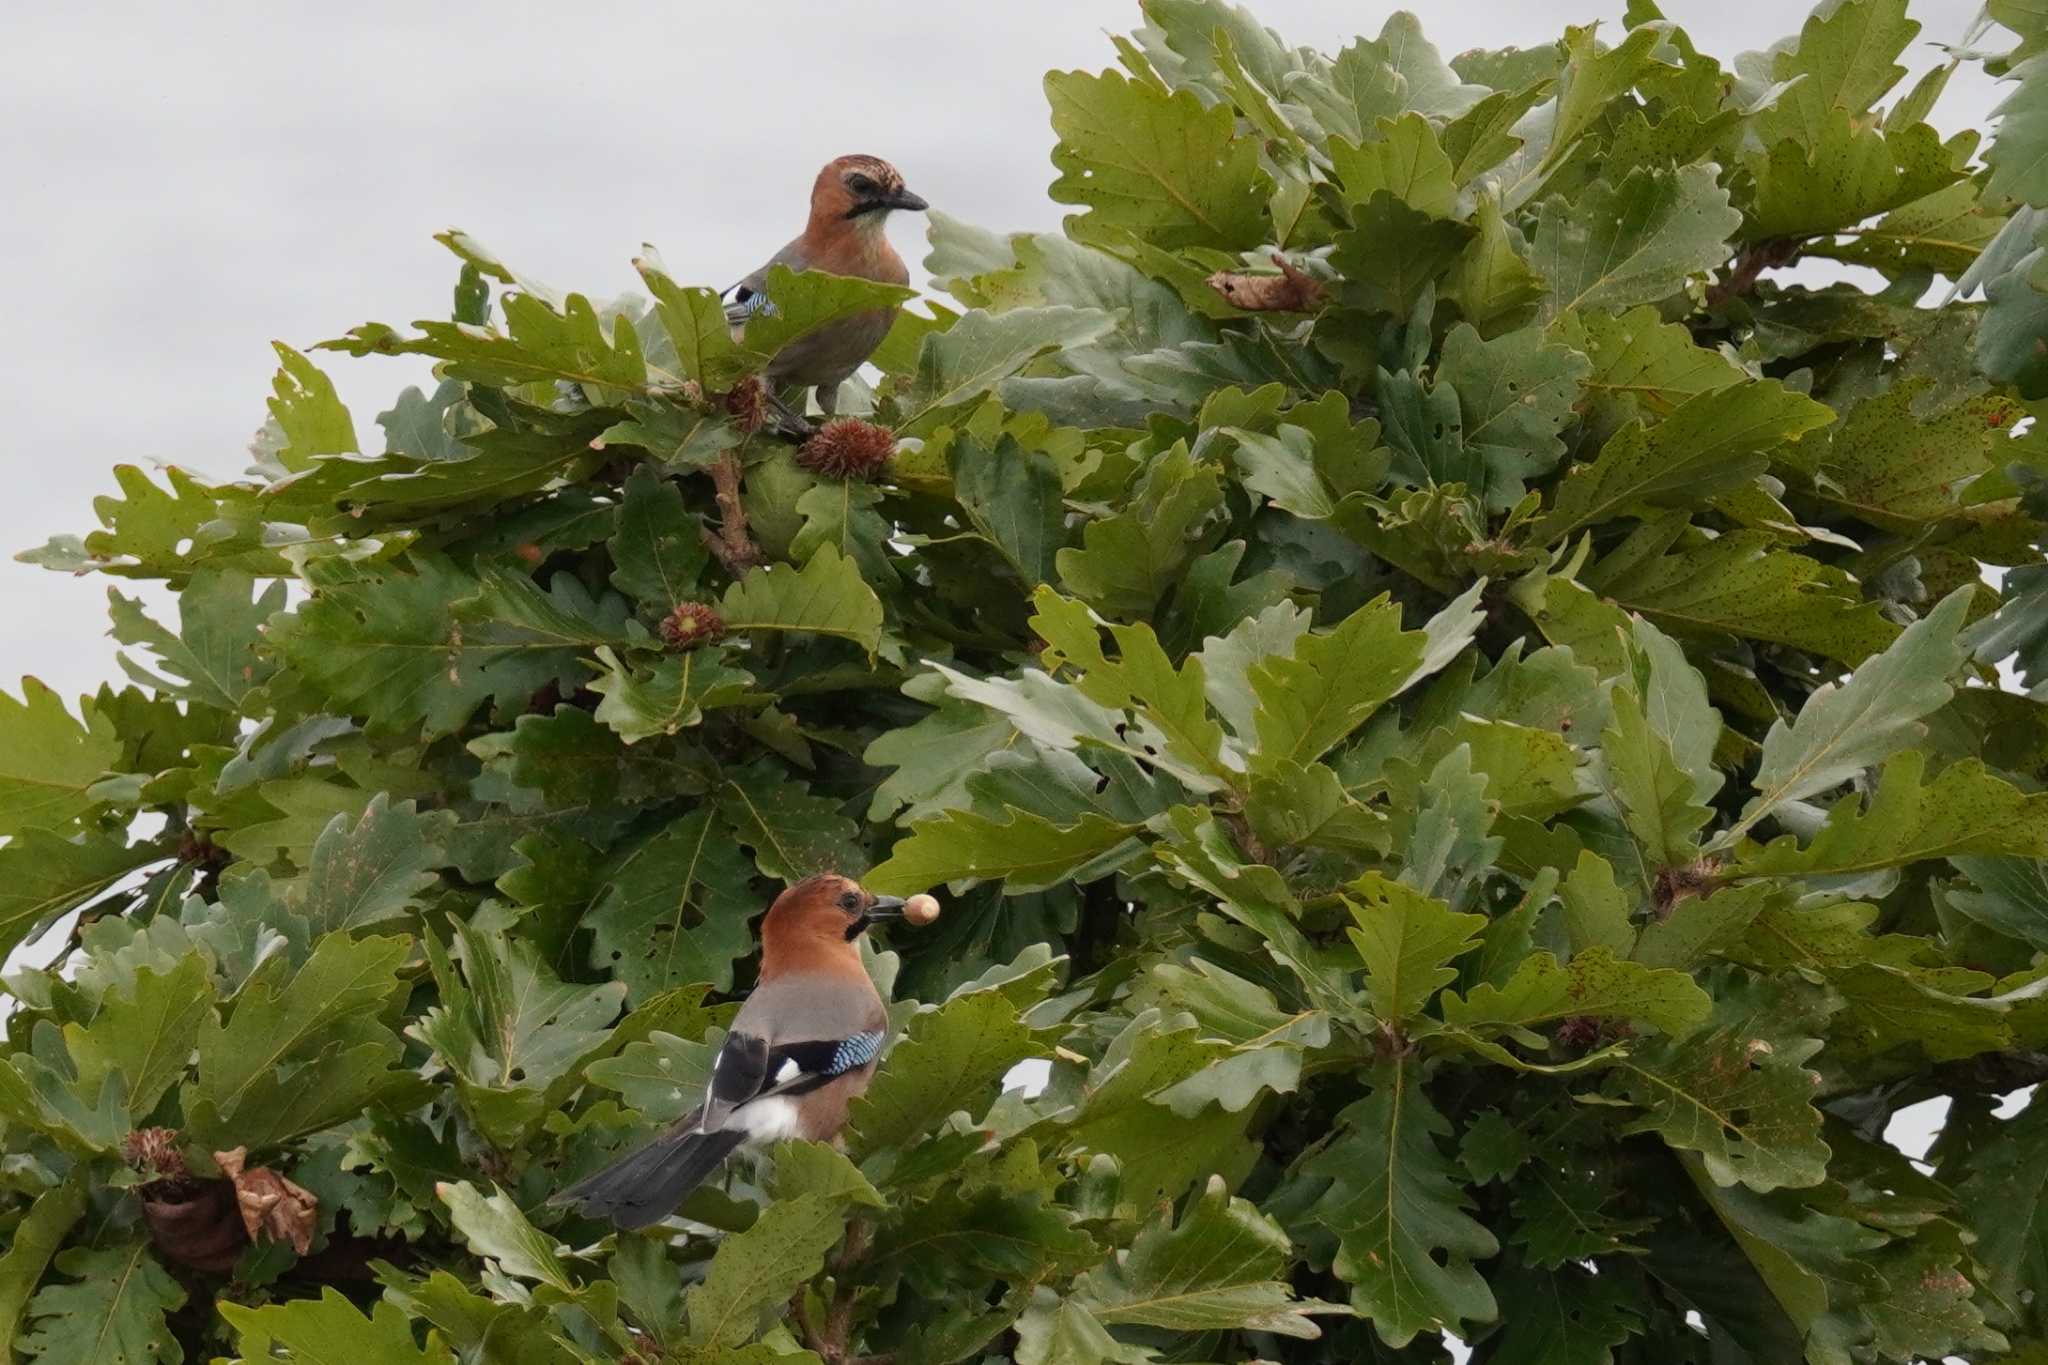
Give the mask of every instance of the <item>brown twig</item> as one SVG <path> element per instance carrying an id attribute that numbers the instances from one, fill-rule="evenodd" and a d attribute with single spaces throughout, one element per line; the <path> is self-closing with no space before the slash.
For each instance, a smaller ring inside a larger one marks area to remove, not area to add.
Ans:
<path id="1" fill-rule="evenodd" d="M 750 534 L 741 495 L 742 467 L 739 451 L 728 451 L 721 454 L 710 470 L 721 520 L 719 530 L 714 533 L 707 528 L 704 534 L 707 545 L 734 578 L 742 577 L 762 562 L 761 554 Z"/>
<path id="2" fill-rule="evenodd" d="M 1798 256 L 1801 245 L 1796 238 L 1774 238 L 1748 245 L 1736 257 L 1726 277 L 1710 287 L 1705 295 L 1708 309 L 1718 309 L 1730 298 L 1747 296 L 1753 291 L 1761 275 L 1766 270 L 1791 264 Z"/>
<path id="3" fill-rule="evenodd" d="M 840 1249 L 827 1267 L 834 1281 L 822 1329 L 812 1322 L 802 1289 L 792 1299 L 791 1310 L 805 1345 L 828 1365 L 893 1365 L 894 1353 L 865 1356 L 849 1355 L 855 1295 L 843 1283 L 865 1256 L 872 1242 L 872 1225 L 863 1219 L 850 1223 Z"/>
<path id="4" fill-rule="evenodd" d="M 791 1312 L 805 1346 L 822 1359 L 831 1360 L 827 1344 L 811 1321 L 806 1301 L 808 1286 L 798 1288 L 791 1301 Z"/>
<path id="5" fill-rule="evenodd" d="M 1653 880 L 1652 893 L 1652 912 L 1659 922 L 1667 920 L 1680 902 L 1688 898 L 1709 896 L 1721 886 L 1718 877 L 1720 858 L 1711 856 L 1684 866 L 1659 868 Z"/>

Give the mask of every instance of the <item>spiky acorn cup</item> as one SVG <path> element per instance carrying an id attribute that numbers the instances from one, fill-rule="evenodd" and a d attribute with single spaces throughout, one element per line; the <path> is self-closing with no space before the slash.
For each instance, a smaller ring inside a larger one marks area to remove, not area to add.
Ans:
<path id="1" fill-rule="evenodd" d="M 129 1166 L 152 1181 L 182 1179 L 189 1175 L 187 1164 L 178 1147 L 178 1132 L 169 1128 L 157 1127 L 131 1131 L 122 1141 L 122 1156 Z"/>
<path id="2" fill-rule="evenodd" d="M 844 481 L 865 481 L 874 478 L 887 463 L 896 448 L 893 430 L 855 418 L 839 418 L 828 422 L 805 442 L 796 457 L 799 465 L 812 473 Z"/>
<path id="3" fill-rule="evenodd" d="M 660 623 L 659 632 L 665 643 L 673 650 L 686 651 L 717 641 L 725 634 L 726 627 L 721 615 L 708 605 L 692 602 L 681 602 Z"/>
<path id="4" fill-rule="evenodd" d="M 757 377 L 748 376 L 723 396 L 723 406 L 742 432 L 752 434 L 762 426 L 766 413 L 766 389 Z"/>

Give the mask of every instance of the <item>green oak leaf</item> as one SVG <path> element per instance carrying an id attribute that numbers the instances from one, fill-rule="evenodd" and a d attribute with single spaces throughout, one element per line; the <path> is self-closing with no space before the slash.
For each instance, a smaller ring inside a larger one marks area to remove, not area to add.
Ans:
<path id="1" fill-rule="evenodd" d="M 1338 1115 L 1336 1139 L 1308 1164 L 1310 1171 L 1331 1181 L 1315 1208 L 1317 1218 L 1339 1237 L 1334 1272 L 1351 1286 L 1351 1304 L 1389 1346 L 1402 1347 L 1423 1331 L 1458 1331 L 1465 1322 L 1492 1322 L 1498 1311 L 1494 1295 L 1471 1261 L 1493 1256 L 1500 1248 L 1495 1236 L 1470 1216 L 1470 1199 L 1440 1144 L 1453 1130 L 1423 1091 L 1418 1067 L 1396 1059 L 1373 1069 L 1369 1094 Z"/>
<path id="2" fill-rule="evenodd" d="M 103 717 L 89 699 L 81 701 L 80 717 L 74 720 L 57 694 L 33 678 L 23 678 L 21 702 L 0 690 L 0 835 L 13 836 L 28 828 L 62 830 L 99 803 L 90 790 L 120 761 L 122 746 L 110 718 Z"/>
<path id="3" fill-rule="evenodd" d="M 129 1365 L 175 1365 L 185 1356 L 165 1317 L 186 1302 L 187 1292 L 158 1263 L 144 1239 L 97 1249 L 75 1247 L 57 1254 L 55 1268 L 70 1281 L 48 1283 L 30 1300 L 26 1311 L 30 1330 L 17 1343 L 30 1359 L 57 1365 L 102 1365 L 113 1360 Z"/>
<path id="4" fill-rule="evenodd" d="M 1541 208 L 1532 247 L 1531 267 L 1550 283 L 1552 316 L 1570 309 L 1611 312 L 1660 301 L 1680 291 L 1691 278 L 1721 265 L 1729 256 L 1728 240 L 1742 222 L 1710 165 L 1692 165 L 1673 171 L 1644 167 L 1632 168 L 1619 182 L 1597 181 L 1569 202 L 1551 197 Z"/>

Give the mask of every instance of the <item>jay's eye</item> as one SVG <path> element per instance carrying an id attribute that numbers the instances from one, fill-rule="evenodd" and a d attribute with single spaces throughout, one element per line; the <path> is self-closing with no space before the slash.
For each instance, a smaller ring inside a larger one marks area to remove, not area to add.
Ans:
<path id="1" fill-rule="evenodd" d="M 845 910 L 850 912 L 858 910 L 860 906 L 860 898 L 857 893 L 850 891 L 842 894 L 838 903 Z"/>
<path id="2" fill-rule="evenodd" d="M 857 194 L 864 195 L 871 193 L 875 188 L 875 182 L 869 177 L 863 174 L 855 173 L 849 176 L 846 183 L 851 190 Z"/>

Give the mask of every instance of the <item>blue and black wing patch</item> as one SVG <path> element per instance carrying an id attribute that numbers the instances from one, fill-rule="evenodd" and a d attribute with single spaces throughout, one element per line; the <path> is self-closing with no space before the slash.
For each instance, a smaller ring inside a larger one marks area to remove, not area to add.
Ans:
<path id="1" fill-rule="evenodd" d="M 830 1074 L 837 1075 L 865 1066 L 873 1062 L 880 1053 L 884 1039 L 883 1031 L 875 1030 L 853 1035 L 839 1042 L 827 1068 Z"/>
<path id="2" fill-rule="evenodd" d="M 809 1040 L 784 1044 L 773 1050 L 768 1059 L 770 1082 L 778 1093 L 798 1093 L 815 1088 L 836 1077 L 871 1064 L 880 1053 L 886 1035 L 881 1030 L 861 1032 L 842 1039 Z"/>
<path id="3" fill-rule="evenodd" d="M 757 314 L 775 315 L 776 309 L 765 293 L 743 284 L 733 288 L 731 299 L 724 304 L 724 315 L 729 325 L 740 325 Z"/>
<path id="4" fill-rule="evenodd" d="M 885 1032 L 874 1029 L 839 1039 L 806 1040 L 770 1047 L 764 1039 L 737 1031 L 729 1034 L 714 1063 L 704 1117 L 708 1121 L 753 1099 L 767 1095 L 796 1096 L 815 1090 L 837 1077 L 871 1064 L 881 1054 Z"/>

